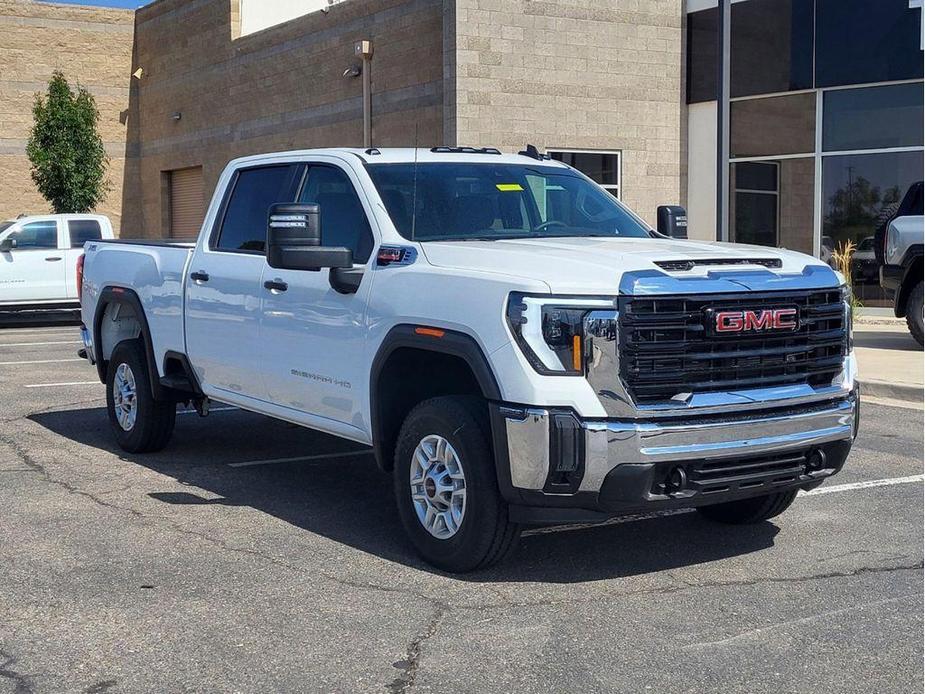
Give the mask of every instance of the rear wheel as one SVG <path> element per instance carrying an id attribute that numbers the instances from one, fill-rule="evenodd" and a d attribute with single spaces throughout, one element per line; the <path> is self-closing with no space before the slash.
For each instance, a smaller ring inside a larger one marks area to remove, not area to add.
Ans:
<path id="1" fill-rule="evenodd" d="M 170 439 L 174 428 L 176 413 L 176 403 L 172 401 L 155 400 L 152 393 L 143 341 L 139 339 L 124 340 L 116 345 L 109 362 L 106 382 L 109 419 L 119 446 L 124 450 L 131 453 L 153 452 L 162 449 Z"/>
<path id="2" fill-rule="evenodd" d="M 910 332 L 920 346 L 923 346 L 923 282 L 919 281 L 912 291 L 907 301 L 906 312 L 906 318 L 908 327 Z"/>
<path id="3" fill-rule="evenodd" d="M 711 520 L 728 524 L 754 524 L 770 519 L 784 512 L 793 502 L 797 495 L 797 489 L 763 496 L 700 507 L 696 509 L 705 517 Z"/>
<path id="4" fill-rule="evenodd" d="M 494 462 L 489 443 L 487 415 L 484 401 L 475 398 L 439 397 L 422 402 L 409 413 L 401 429 L 396 447 L 394 471 L 394 486 L 399 515 L 411 541 L 418 553 L 430 564 L 449 572 L 464 572 L 487 567 L 503 559 L 515 545 L 521 528 L 509 519 L 507 506 L 498 489 Z"/>

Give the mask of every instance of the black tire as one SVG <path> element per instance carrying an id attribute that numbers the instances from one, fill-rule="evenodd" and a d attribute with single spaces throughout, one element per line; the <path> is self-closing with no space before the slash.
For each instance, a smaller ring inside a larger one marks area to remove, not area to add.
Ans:
<path id="1" fill-rule="evenodd" d="M 461 573 L 489 567 L 503 559 L 515 546 L 520 533 L 520 526 L 509 519 L 507 504 L 500 495 L 490 440 L 486 404 L 482 399 L 462 397 L 438 397 L 420 403 L 407 416 L 402 426 L 396 446 L 393 480 L 397 507 L 403 525 L 414 547 L 423 559 L 437 568 L 450 572 Z M 466 496 L 465 511 L 458 529 L 451 537 L 440 539 L 429 532 L 418 518 L 409 484 L 413 454 L 418 445 L 429 435 L 440 436 L 449 442 L 458 455 L 465 477 Z"/>
<path id="2" fill-rule="evenodd" d="M 117 442 L 122 449 L 131 453 L 142 453 L 160 451 L 168 442 L 173 432 L 176 416 L 176 402 L 169 400 L 155 400 L 152 394 L 144 345 L 141 339 L 124 340 L 116 345 L 109 361 L 106 381 L 108 414 Z M 116 412 L 116 406 L 113 386 L 119 367 L 124 364 L 131 372 L 135 385 L 134 405 L 137 410 L 133 424 L 125 429 L 119 422 Z"/>
<path id="3" fill-rule="evenodd" d="M 923 313 L 923 282 L 919 281 L 910 294 L 907 300 L 906 309 L 906 319 L 909 331 L 921 347 L 923 346 Z"/>
<path id="4" fill-rule="evenodd" d="M 745 524 L 753 524 L 765 521 L 782 513 L 792 504 L 797 495 L 797 490 L 791 490 L 762 496 L 701 507 L 697 509 L 704 517 L 717 522 L 740 525 Z"/>

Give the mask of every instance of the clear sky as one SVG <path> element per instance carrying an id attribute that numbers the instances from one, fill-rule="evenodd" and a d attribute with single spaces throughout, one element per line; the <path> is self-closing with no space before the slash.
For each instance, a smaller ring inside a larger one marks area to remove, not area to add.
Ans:
<path id="1" fill-rule="evenodd" d="M 136 9 L 147 4 L 152 0 L 53 0 L 58 3 L 74 4 L 110 7 Z"/>

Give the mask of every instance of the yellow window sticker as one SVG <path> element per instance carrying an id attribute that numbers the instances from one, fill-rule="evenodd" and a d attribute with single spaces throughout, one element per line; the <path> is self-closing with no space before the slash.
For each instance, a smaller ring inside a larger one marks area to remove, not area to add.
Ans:
<path id="1" fill-rule="evenodd" d="M 509 183 L 507 184 L 496 184 L 497 190 L 504 192 L 515 192 L 524 191 L 521 185 L 517 183 Z"/>

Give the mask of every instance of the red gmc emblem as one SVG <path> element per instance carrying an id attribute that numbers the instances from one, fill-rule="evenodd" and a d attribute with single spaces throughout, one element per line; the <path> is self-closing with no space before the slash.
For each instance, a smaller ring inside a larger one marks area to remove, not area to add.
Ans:
<path id="1" fill-rule="evenodd" d="M 718 334 L 729 334 L 749 332 L 780 331 L 792 331 L 798 328 L 798 312 L 796 308 L 777 308 L 779 309 L 753 310 L 719 310 L 713 311 L 713 331 Z"/>

